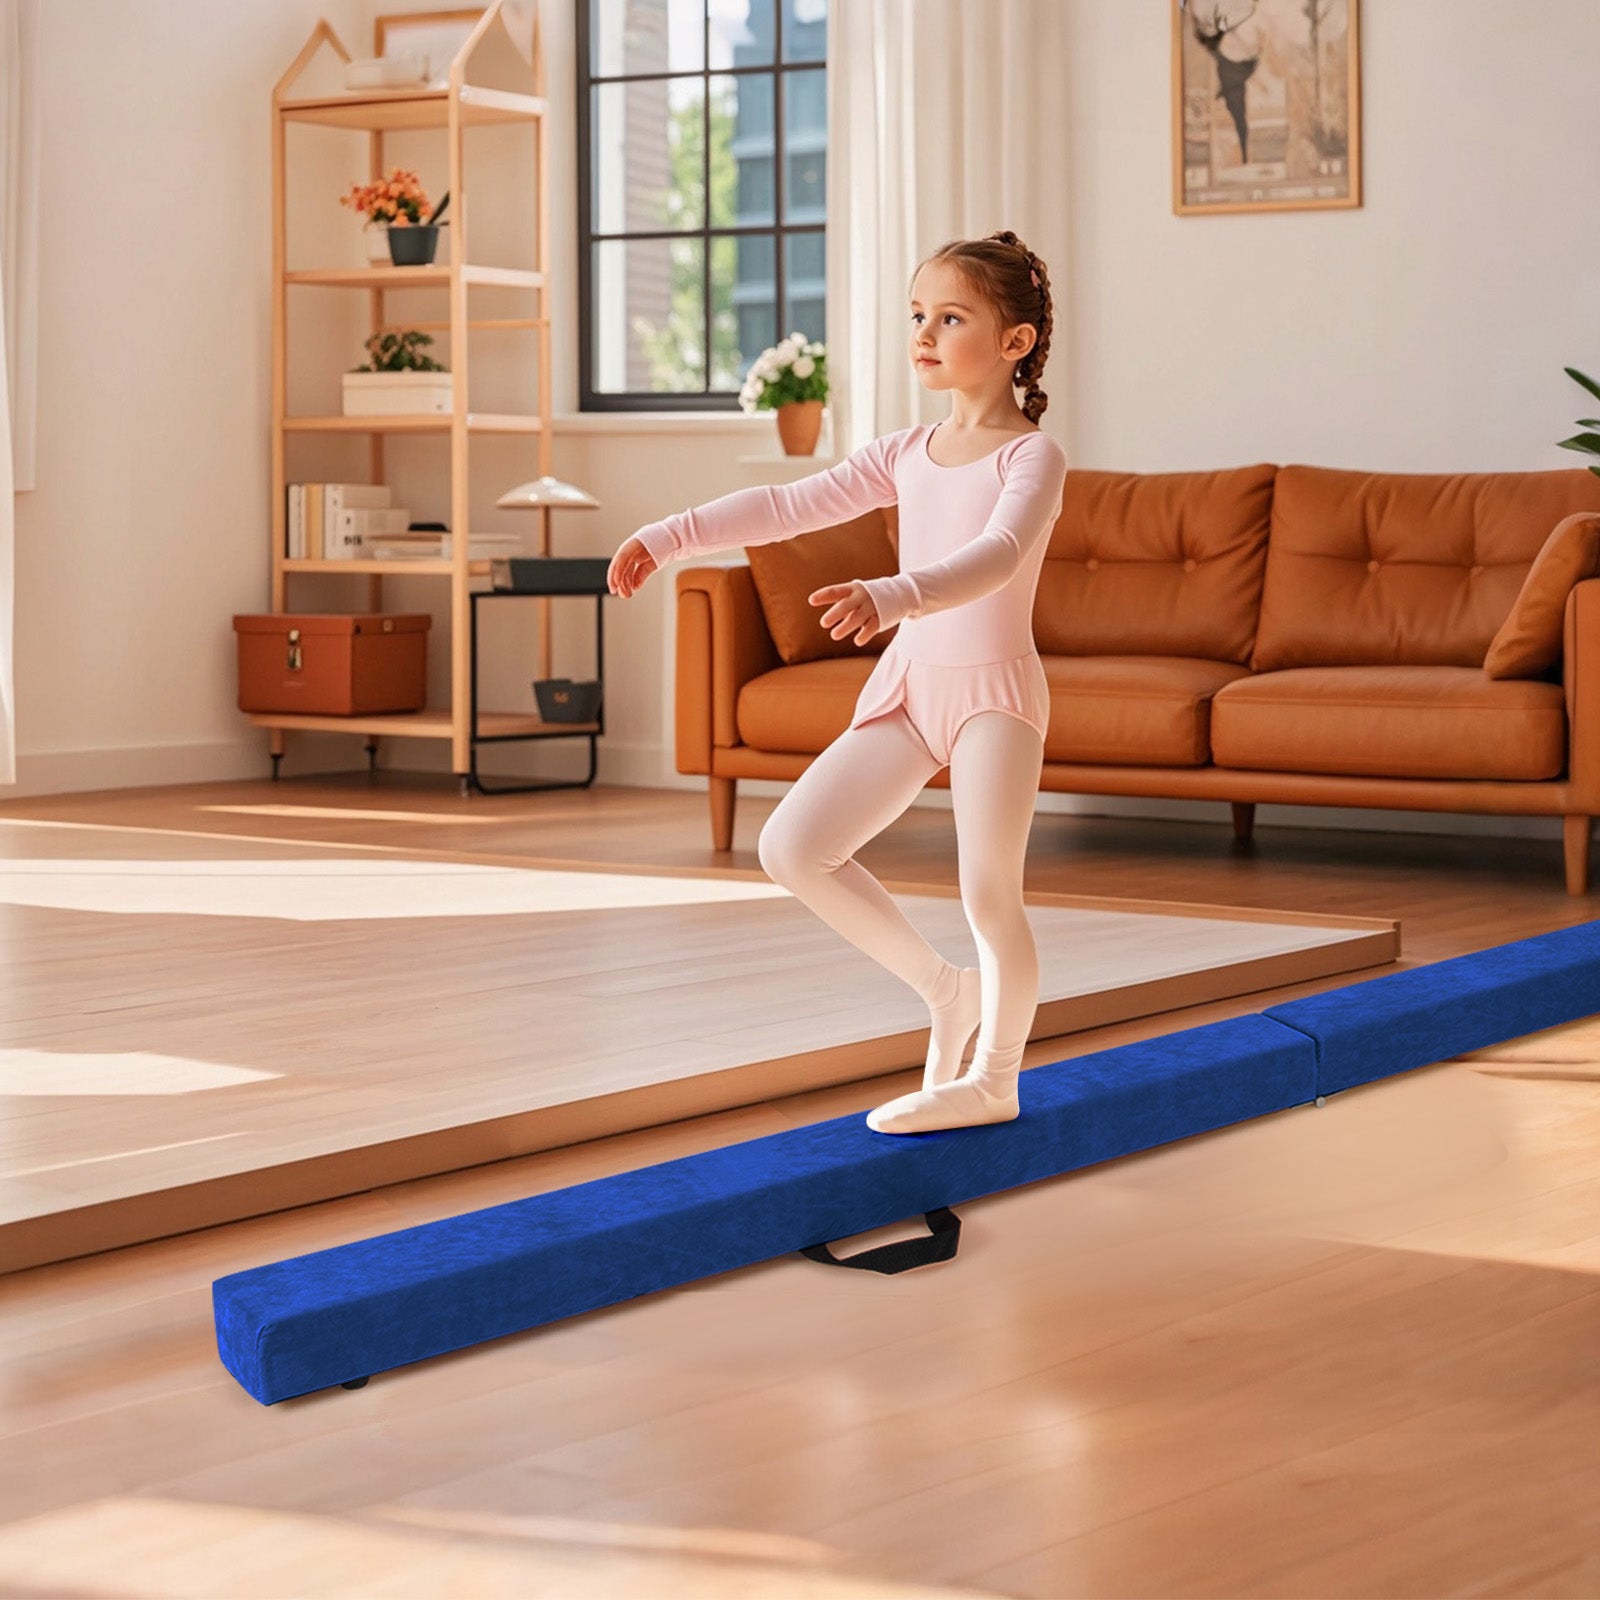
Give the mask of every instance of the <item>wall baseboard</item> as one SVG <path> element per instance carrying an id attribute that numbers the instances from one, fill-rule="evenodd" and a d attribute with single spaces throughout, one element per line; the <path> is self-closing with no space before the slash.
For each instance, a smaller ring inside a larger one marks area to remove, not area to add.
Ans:
<path id="1" fill-rule="evenodd" d="M 17 754 L 18 781 L 12 786 L 0 785 L 0 798 L 26 798 L 59 793 L 268 778 L 271 765 L 260 739 Z M 1256 810 L 1256 828 L 1287 827 L 1479 837 L 1490 836 L 1562 840 L 1561 818 L 1262 804 Z M 1231 814 L 1223 802 L 1046 793 L 1040 794 L 1035 811 L 1042 814 L 1126 817 L 1231 826 Z M 607 741 L 600 745 L 596 785 L 705 792 L 704 777 L 676 773 L 668 751 L 659 746 Z M 360 735 L 292 742 L 283 769 L 285 777 L 308 775 L 307 771 L 347 772 L 366 767 Z M 449 773 L 448 752 L 428 741 L 388 740 L 381 751 L 380 764 L 410 771 Z M 575 741 L 563 755 L 549 748 L 521 767 L 531 777 L 581 777 L 587 770 L 587 749 Z M 784 781 L 742 779 L 739 795 L 778 800 L 792 787 Z M 948 789 L 926 790 L 913 805 L 949 811 L 952 803 Z"/>
<path id="2" fill-rule="evenodd" d="M 152 746 L 105 747 L 88 750 L 17 752 L 17 782 L 0 786 L 0 799 L 27 798 L 62 793 L 251 779 L 270 775 L 270 762 L 260 738 Z"/>

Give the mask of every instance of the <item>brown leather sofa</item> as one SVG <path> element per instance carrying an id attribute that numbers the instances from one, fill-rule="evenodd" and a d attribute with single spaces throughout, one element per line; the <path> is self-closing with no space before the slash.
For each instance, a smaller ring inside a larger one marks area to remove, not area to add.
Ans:
<path id="1" fill-rule="evenodd" d="M 1037 592 L 1033 629 L 1053 697 L 1041 789 L 1073 793 L 1220 800 L 1231 804 L 1235 836 L 1248 839 L 1258 802 L 1563 817 L 1567 892 L 1586 893 L 1591 819 L 1600 813 L 1600 577 L 1600 478 L 1584 470 L 1441 475 L 1376 473 L 1266 464 L 1236 469 L 1159 474 L 1070 470 Z M 863 646 L 828 639 L 805 595 L 823 584 L 895 571 L 896 507 L 830 529 L 747 550 L 749 565 L 684 567 L 677 572 L 676 770 L 709 776 L 714 848 L 729 850 L 739 778 L 793 780 L 846 725 L 884 635 Z"/>

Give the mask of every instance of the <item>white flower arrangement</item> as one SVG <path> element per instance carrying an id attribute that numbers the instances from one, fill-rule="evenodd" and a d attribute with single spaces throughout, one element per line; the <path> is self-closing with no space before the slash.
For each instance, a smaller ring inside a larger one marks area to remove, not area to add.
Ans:
<path id="1" fill-rule="evenodd" d="M 820 342 L 807 342 L 803 334 L 793 332 L 776 346 L 768 348 L 752 364 L 739 396 L 741 408 L 747 412 L 778 407 L 795 401 L 826 400 L 829 389 L 826 362 L 826 346 Z"/>

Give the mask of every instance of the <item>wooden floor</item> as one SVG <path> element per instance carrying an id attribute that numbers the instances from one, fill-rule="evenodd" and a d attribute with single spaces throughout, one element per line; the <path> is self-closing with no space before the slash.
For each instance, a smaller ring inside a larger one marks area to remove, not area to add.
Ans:
<path id="1" fill-rule="evenodd" d="M 260 1408 L 217 1364 L 208 1295 L 213 1278 L 259 1263 L 867 1107 L 875 1086 L 846 1085 L 0 1279 L 0 1594 L 169 1594 L 870 1595 L 971 1591 L 1034 1596 L 1593 1595 L 1600 1592 L 1595 1333 L 1600 1310 L 1600 1025 L 1590 1021 L 965 1206 L 957 1261 L 895 1278 L 777 1260 L 375 1378 L 366 1389 Z M 1216 826 L 1040 815 L 1030 840 L 1029 889 L 1400 919 L 1408 962 L 1435 960 L 1593 918 L 1600 900 L 1564 894 L 1559 843 L 1269 828 L 1236 847 L 1224 812 Z M 0 817 L 428 848 L 525 861 L 755 867 L 754 837 L 774 801 L 741 799 L 733 858 L 712 853 L 703 795 L 603 789 L 464 801 L 427 782 L 389 777 L 96 795 L 0 805 Z M 955 883 L 951 813 L 913 809 L 859 856 L 880 877 Z M 1270 1004 L 1259 993 L 1030 1048 L 1030 1060 L 1057 1059 Z"/>

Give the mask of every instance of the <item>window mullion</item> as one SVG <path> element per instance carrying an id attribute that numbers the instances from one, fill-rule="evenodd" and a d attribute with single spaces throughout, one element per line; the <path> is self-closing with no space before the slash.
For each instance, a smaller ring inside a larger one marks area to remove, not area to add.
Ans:
<path id="1" fill-rule="evenodd" d="M 710 395 L 712 337 L 711 230 L 712 192 L 710 170 L 711 119 L 710 114 L 711 89 L 709 59 L 709 0 L 703 0 L 703 52 L 702 139 L 703 183 L 702 250 L 703 286 L 702 301 L 703 329 L 703 393 Z"/>
<path id="2" fill-rule="evenodd" d="M 781 341 L 786 334 L 783 316 L 786 285 L 786 257 L 787 237 L 785 232 L 784 183 L 786 159 L 784 145 L 783 5 L 781 0 L 775 0 L 773 88 L 774 216 L 775 300 L 773 324 L 776 338 Z"/>

